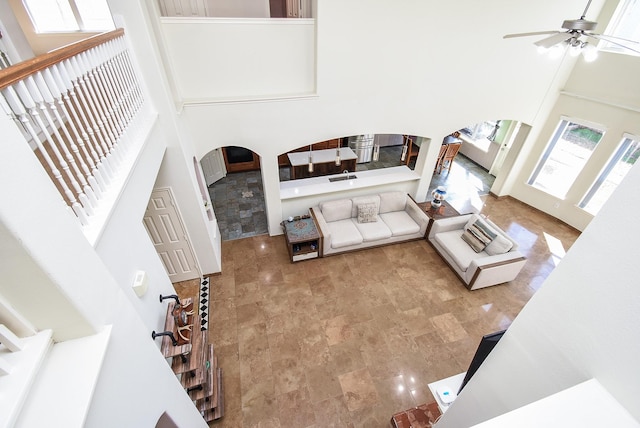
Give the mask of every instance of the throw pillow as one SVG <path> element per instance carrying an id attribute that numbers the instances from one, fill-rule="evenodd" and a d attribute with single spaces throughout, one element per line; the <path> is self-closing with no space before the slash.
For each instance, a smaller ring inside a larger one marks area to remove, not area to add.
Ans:
<path id="1" fill-rule="evenodd" d="M 497 235 L 489 226 L 480 219 L 478 219 L 467 228 L 466 228 L 461 237 L 474 251 L 478 253 L 484 250 L 493 240 Z"/>
<path id="2" fill-rule="evenodd" d="M 471 228 L 473 232 L 481 236 L 482 241 L 488 244 L 495 239 L 498 234 L 486 223 L 483 220 L 479 219 L 474 222 Z"/>
<path id="3" fill-rule="evenodd" d="M 471 233 L 469 229 L 466 229 L 461 236 L 462 239 L 477 253 L 481 252 L 484 248 L 484 245 Z"/>
<path id="4" fill-rule="evenodd" d="M 377 218 L 378 208 L 377 204 L 373 203 L 366 204 L 362 204 L 358 205 L 358 215 L 357 219 L 358 223 L 366 223 L 377 222 Z"/>
<path id="5" fill-rule="evenodd" d="M 485 248 L 486 254 L 492 255 L 503 254 L 511 250 L 513 246 L 513 242 L 501 235 L 499 235 Z"/>

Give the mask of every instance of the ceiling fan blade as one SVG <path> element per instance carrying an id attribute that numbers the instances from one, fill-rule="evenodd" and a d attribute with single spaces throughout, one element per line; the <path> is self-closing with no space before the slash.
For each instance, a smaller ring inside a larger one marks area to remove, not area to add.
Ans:
<path id="1" fill-rule="evenodd" d="M 639 44 L 640 44 L 640 42 L 639 42 L 635 40 L 627 39 L 615 36 L 605 35 L 604 34 L 588 33 L 585 32 L 584 35 L 598 39 L 601 39 L 606 41 L 610 41 L 614 43 L 616 42 L 614 41 L 622 41 L 630 43 Z"/>
<path id="2" fill-rule="evenodd" d="M 529 36 L 539 35 L 550 34 L 554 34 L 559 32 L 555 30 L 554 30 L 549 31 L 531 32 L 526 33 L 508 34 L 502 37 L 505 39 L 508 38 L 524 37 Z"/>
<path id="3" fill-rule="evenodd" d="M 595 39 L 607 41 L 606 42 L 614 44 L 623 48 L 637 53 L 640 54 L 640 50 L 635 49 L 623 44 L 616 42 L 616 41 L 605 38 L 600 35 L 594 34 L 589 34 L 585 33 L 586 37 L 587 36 Z M 637 43 L 638 42 L 630 41 L 631 42 Z"/>
<path id="4" fill-rule="evenodd" d="M 549 48 L 555 45 L 566 41 L 572 38 L 574 36 L 567 32 L 562 32 L 538 41 L 533 44 L 540 47 Z"/>

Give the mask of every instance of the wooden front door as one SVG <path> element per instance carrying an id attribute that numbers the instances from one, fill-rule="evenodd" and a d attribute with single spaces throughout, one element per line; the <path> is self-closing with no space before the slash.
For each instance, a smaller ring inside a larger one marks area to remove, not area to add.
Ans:
<path id="1" fill-rule="evenodd" d="M 230 173 L 243 171 L 260 170 L 260 160 L 259 156 L 250 150 L 242 147 L 232 146 L 222 148 L 223 152 L 226 170 Z"/>
<path id="2" fill-rule="evenodd" d="M 175 205 L 170 188 L 161 188 L 153 190 L 143 219 L 143 223 L 154 245 L 172 283 L 201 277 L 201 273 L 185 229 L 179 211 Z"/>

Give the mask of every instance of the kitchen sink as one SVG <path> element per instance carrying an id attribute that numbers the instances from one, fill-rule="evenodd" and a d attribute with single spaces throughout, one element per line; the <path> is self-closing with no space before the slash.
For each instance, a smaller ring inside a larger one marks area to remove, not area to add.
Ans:
<path id="1" fill-rule="evenodd" d="M 342 176 L 329 178 L 330 183 L 331 182 L 342 181 L 348 180 L 355 179 L 358 177 L 355 175 L 344 175 Z"/>

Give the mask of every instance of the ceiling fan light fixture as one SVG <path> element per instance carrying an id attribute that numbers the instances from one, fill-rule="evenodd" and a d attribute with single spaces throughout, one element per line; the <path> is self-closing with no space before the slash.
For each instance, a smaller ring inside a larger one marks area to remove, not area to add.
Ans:
<path id="1" fill-rule="evenodd" d="M 616 36 L 593 33 L 597 26 L 597 22 L 585 20 L 588 10 L 592 0 L 588 0 L 584 11 L 579 19 L 565 20 L 562 25 L 562 28 L 568 31 L 542 31 L 523 33 L 508 34 L 502 37 L 506 39 L 520 37 L 547 35 L 542 39 L 534 42 L 540 54 L 548 53 L 550 59 L 556 59 L 562 57 L 568 47 L 569 55 L 575 57 L 582 53 L 586 62 L 590 62 L 595 60 L 598 55 L 597 48 L 580 39 L 584 37 L 597 40 L 602 40 L 618 46 L 617 49 L 621 49 L 628 50 L 640 55 L 640 50 L 634 48 L 627 45 L 628 42 L 635 43 L 639 41 L 626 39 Z"/>
<path id="2" fill-rule="evenodd" d="M 570 44 L 569 49 L 569 54 L 571 57 L 575 57 L 579 56 L 582 50 L 582 48 L 581 44 Z"/>
<path id="3" fill-rule="evenodd" d="M 592 62 L 596 60 L 598 56 L 598 51 L 596 47 L 590 44 L 586 43 L 585 43 L 581 51 L 586 62 Z"/>
<path id="4" fill-rule="evenodd" d="M 550 60 L 551 59 L 555 59 L 559 58 L 563 55 L 565 46 L 562 44 L 558 44 L 553 46 L 548 50 Z"/>

